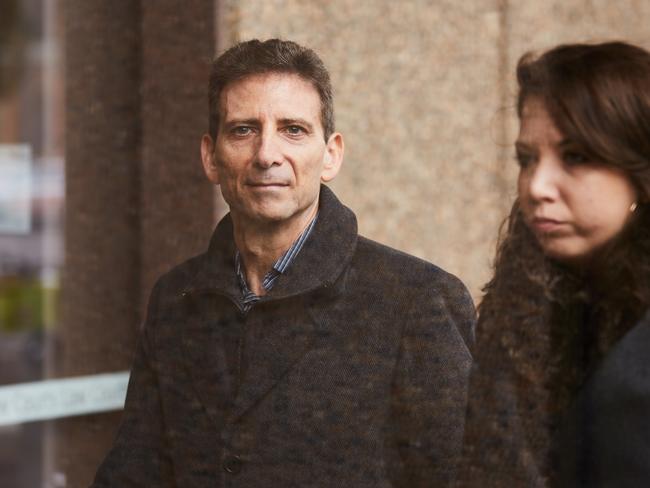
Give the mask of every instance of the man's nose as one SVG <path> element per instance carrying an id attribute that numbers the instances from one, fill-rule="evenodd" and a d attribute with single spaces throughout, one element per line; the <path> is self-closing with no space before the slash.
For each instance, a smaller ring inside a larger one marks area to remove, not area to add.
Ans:
<path id="1" fill-rule="evenodd" d="M 270 167 L 275 164 L 281 164 L 283 160 L 283 154 L 281 148 L 281 141 L 279 141 L 278 135 L 271 132 L 263 132 L 259 140 L 257 151 L 256 163 L 261 167 L 266 168 Z"/>
<path id="2" fill-rule="evenodd" d="M 559 191 L 558 185 L 559 183 L 559 172 L 556 163 L 547 159 L 543 159 L 527 170 L 530 172 L 527 179 L 527 186 L 528 192 L 531 198 L 538 201 L 550 201 L 554 200 L 558 197 Z"/>

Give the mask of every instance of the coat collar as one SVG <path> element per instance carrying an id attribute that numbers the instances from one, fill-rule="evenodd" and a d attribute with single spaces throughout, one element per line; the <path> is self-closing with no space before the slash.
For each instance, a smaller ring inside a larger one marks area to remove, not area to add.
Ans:
<path id="1" fill-rule="evenodd" d="M 249 353 L 254 360 L 249 361 L 247 378 L 241 386 L 230 412 L 231 419 L 237 419 L 247 412 L 278 383 L 283 376 L 302 358 L 322 331 L 323 313 L 317 311 L 324 306 L 326 296 L 335 295 L 343 291 L 345 280 L 340 279 L 355 253 L 357 238 L 357 227 L 355 215 L 340 203 L 328 187 L 321 186 L 318 219 L 312 232 L 298 255 L 270 292 L 255 305 L 283 298 L 298 297 L 279 306 L 267 308 L 265 321 L 274 325 L 265 329 Z M 183 343 L 195 389 L 217 426 L 221 425 L 224 393 L 221 388 L 228 390 L 225 358 L 206 345 L 219 341 L 220 329 L 210 320 L 190 321 L 190 326 L 183 331 Z M 230 217 L 226 216 L 219 224 L 212 238 L 209 249 L 187 292 L 206 293 L 217 293 L 228 296 L 237 304 L 241 293 L 234 266 L 235 248 Z M 319 295 L 307 299 L 306 293 L 317 290 Z"/>
<path id="2" fill-rule="evenodd" d="M 357 222 L 354 213 L 342 204 L 328 187 L 321 185 L 319 201 L 319 217 L 311 234 L 298 255 L 270 292 L 261 299 L 266 301 L 284 298 L 308 292 L 320 288 L 326 288 L 334 283 L 348 265 L 355 251 L 357 242 Z M 241 292 L 235 271 L 234 259 L 236 250 L 234 242 L 232 220 L 229 213 L 219 223 L 211 239 L 204 266 L 199 269 L 186 292 L 211 291 L 225 295 L 236 301 L 240 297 Z"/>

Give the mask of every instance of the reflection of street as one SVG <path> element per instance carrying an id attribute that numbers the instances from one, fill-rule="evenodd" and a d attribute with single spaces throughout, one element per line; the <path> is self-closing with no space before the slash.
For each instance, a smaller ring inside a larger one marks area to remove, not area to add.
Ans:
<path id="1" fill-rule="evenodd" d="M 30 232 L 25 234 L 9 233 L 0 233 L 0 385 L 4 385 L 39 380 L 43 378 L 45 369 L 46 334 L 52 335 L 57 316 L 58 288 L 58 275 L 62 265 L 63 163 L 59 160 L 40 161 L 33 165 L 30 201 Z M 18 426 L 12 429 L 0 428 L 0 486 L 40 486 L 41 469 L 33 469 L 43 464 L 43 446 L 44 430 L 42 422 Z"/>
<path id="2" fill-rule="evenodd" d="M 29 233 L 0 233 L 0 385 L 42 380 L 45 369 L 46 334 L 52 334 L 57 315 L 58 277 L 62 262 L 63 165 L 61 160 L 41 161 L 33 166 L 29 198 L 30 202 Z M 0 486 L 15 487 L 42 487 L 42 468 L 44 461 L 43 441 L 46 431 L 44 422 L 34 422 L 8 427 L 0 427 Z M 21 409 L 37 408 L 40 406 L 24 404 Z"/>
<path id="3" fill-rule="evenodd" d="M 0 117 L 0 258 L 0 385 L 42 380 L 48 367 L 47 346 L 53 337 L 57 316 L 58 282 L 63 258 L 63 212 L 64 190 L 63 129 L 63 84 L 60 38 L 53 32 L 57 1 L 27 0 L 3 0 L 0 10 Z M 33 422 L 9 426 L 0 426 L 0 487 L 32 488 L 51 487 L 53 483 L 46 483 L 43 474 L 47 464 L 47 422 Z M 21 408 L 39 408 L 30 399 Z"/>

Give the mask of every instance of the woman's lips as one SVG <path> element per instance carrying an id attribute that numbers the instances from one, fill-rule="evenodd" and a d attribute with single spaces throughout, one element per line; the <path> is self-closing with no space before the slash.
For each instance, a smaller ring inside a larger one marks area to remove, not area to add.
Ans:
<path id="1" fill-rule="evenodd" d="M 536 232 L 547 234 L 552 233 L 564 230 L 568 225 L 566 222 L 548 218 L 537 217 L 532 220 L 531 225 Z"/>

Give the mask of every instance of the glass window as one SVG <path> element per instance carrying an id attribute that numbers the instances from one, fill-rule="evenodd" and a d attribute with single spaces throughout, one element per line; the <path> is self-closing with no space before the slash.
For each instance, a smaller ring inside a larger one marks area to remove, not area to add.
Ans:
<path id="1" fill-rule="evenodd" d="M 47 375 L 48 361 L 48 339 L 57 322 L 57 304 L 62 258 L 64 183 L 63 112 L 63 81 L 61 15 L 56 1 L 26 0 L 3 0 L 0 18 L 0 385 L 37 381 Z M 45 463 L 44 451 L 46 428 L 42 421 L 22 424 L 0 426 L 0 486 L 30 487 L 42 486 L 42 467 Z"/>

